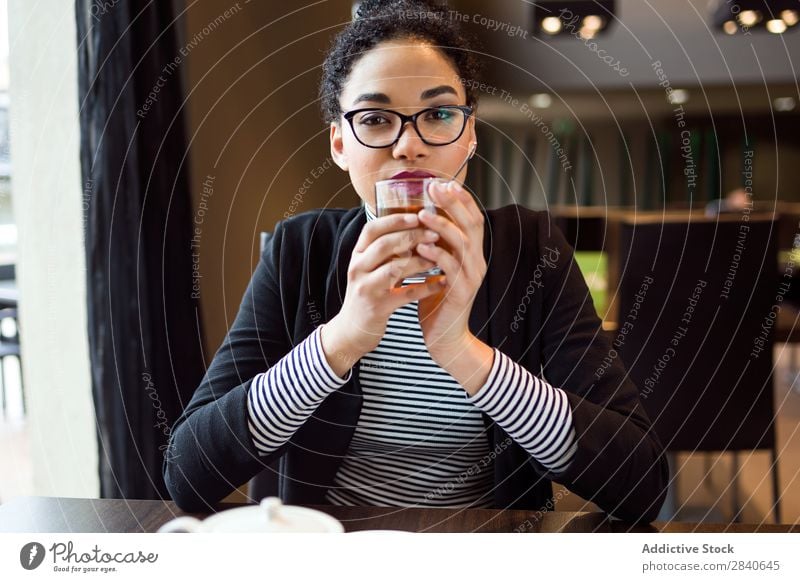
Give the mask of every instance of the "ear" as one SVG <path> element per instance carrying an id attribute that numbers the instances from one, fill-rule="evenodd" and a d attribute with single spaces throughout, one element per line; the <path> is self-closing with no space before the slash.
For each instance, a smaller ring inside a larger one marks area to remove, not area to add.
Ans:
<path id="1" fill-rule="evenodd" d="M 466 131 L 468 133 L 470 142 L 477 144 L 477 138 L 475 126 L 476 122 L 475 116 L 474 112 L 469 118 L 467 122 L 467 126 Z"/>
<path id="2" fill-rule="evenodd" d="M 330 126 L 330 138 L 331 156 L 335 163 L 344 171 L 348 171 L 349 167 L 346 154 L 345 155 L 343 144 L 342 126 L 338 123 L 332 122 Z"/>

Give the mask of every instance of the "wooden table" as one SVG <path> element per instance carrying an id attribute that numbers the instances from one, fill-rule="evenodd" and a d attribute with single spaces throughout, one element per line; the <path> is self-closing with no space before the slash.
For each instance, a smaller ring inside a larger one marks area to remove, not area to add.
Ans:
<path id="1" fill-rule="evenodd" d="M 604 513 L 572 512 L 545 512 L 518 510 L 397 508 L 322 506 L 309 506 L 325 512 L 342 521 L 347 532 L 374 529 L 391 529 L 419 532 L 559 532 L 704 532 L 709 533 L 732 532 L 800 532 L 800 525 L 744 524 L 701 524 L 676 522 L 633 525 L 610 519 Z M 29 497 L 19 497 L 0 505 L 0 532 L 9 533 L 37 532 L 42 533 L 91 533 L 95 532 L 124 533 L 155 532 L 164 523 L 177 516 L 186 515 L 171 501 Z M 219 504 L 219 510 L 241 506 L 241 504 Z M 187 514 L 200 518 L 210 515 L 206 514 Z"/>

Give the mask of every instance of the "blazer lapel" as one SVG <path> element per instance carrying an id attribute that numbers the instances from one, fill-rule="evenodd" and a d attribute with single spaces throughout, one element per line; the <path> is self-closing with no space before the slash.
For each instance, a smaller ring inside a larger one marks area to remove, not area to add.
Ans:
<path id="1" fill-rule="evenodd" d="M 357 207 L 348 212 L 342 219 L 335 241 L 326 283 L 325 308 L 326 306 L 325 321 L 332 319 L 341 309 L 346 292 L 347 284 L 347 273 L 351 256 L 359 236 L 366 222 L 366 216 L 363 207 Z"/>
<path id="2" fill-rule="evenodd" d="M 490 345 L 489 315 L 490 311 L 489 303 L 490 293 L 489 288 L 490 270 L 487 270 L 487 274 L 477 292 L 470 315 L 469 322 L 470 331 L 483 342 Z M 491 256 L 492 242 L 491 224 L 489 220 L 488 215 L 484 209 L 484 234 L 483 247 L 484 257 L 488 265 Z"/>

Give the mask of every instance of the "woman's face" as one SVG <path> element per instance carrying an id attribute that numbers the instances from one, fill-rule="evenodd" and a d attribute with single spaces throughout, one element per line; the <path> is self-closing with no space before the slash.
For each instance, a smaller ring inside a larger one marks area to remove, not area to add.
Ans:
<path id="1" fill-rule="evenodd" d="M 342 112 L 371 107 L 390 109 L 408 115 L 429 107 L 466 104 L 466 93 L 456 70 L 444 54 L 432 46 L 409 40 L 393 40 L 376 45 L 355 63 L 340 95 Z M 475 141 L 474 119 L 471 115 L 463 133 L 457 141 L 445 146 L 433 146 L 425 144 L 410 124 L 406 124 L 398 142 L 390 147 L 375 149 L 364 146 L 355 137 L 349 124 L 342 118 L 330 128 L 331 150 L 334 161 L 347 172 L 358 195 L 374 210 L 375 206 L 374 182 L 392 178 L 402 172 L 425 173 L 450 180 L 470 153 L 470 144 Z M 465 167 L 455 178 L 462 184 L 467 171 Z"/>

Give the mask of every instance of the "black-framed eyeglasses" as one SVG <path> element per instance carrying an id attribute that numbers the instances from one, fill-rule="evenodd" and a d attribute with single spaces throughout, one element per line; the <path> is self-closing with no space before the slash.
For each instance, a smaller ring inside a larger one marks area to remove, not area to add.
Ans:
<path id="1" fill-rule="evenodd" d="M 451 144 L 460 138 L 473 111 L 470 106 L 448 105 L 423 109 L 412 115 L 405 115 L 393 110 L 378 108 L 365 108 L 346 112 L 343 116 L 348 122 L 356 138 L 362 145 L 372 148 L 384 148 L 393 146 L 398 142 L 407 122 L 411 122 L 420 139 L 427 145 L 440 146 Z"/>

